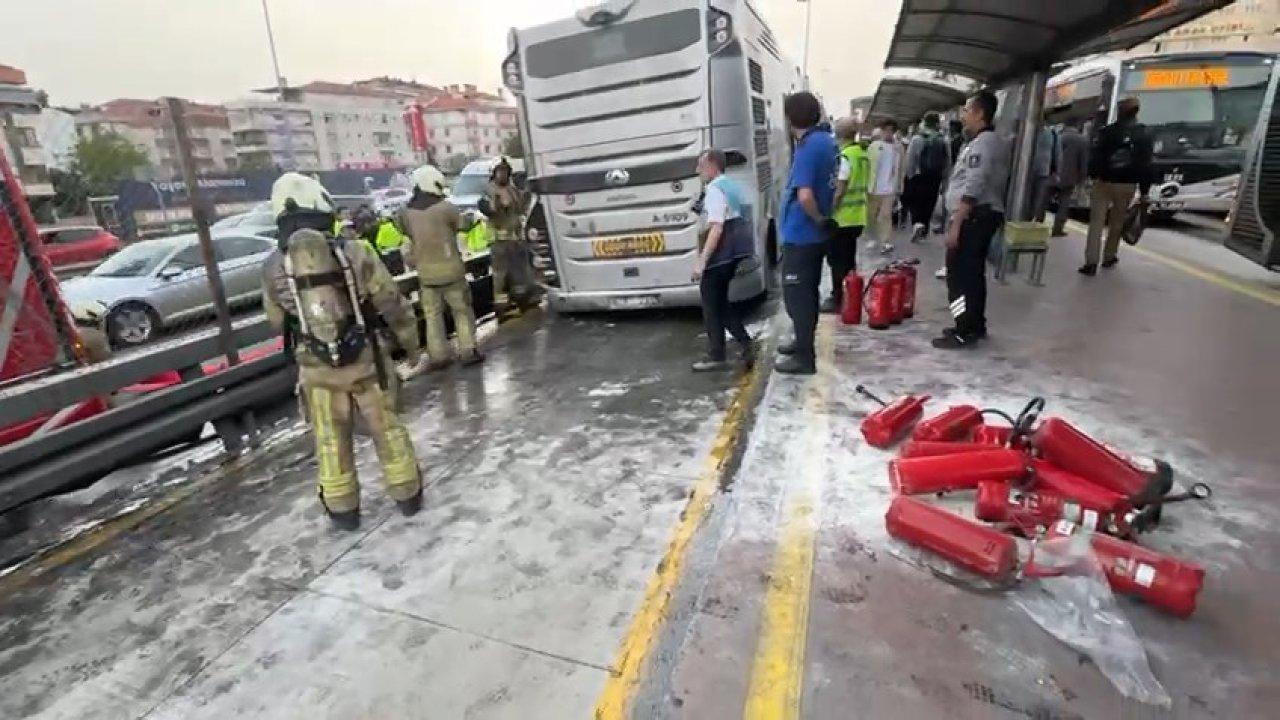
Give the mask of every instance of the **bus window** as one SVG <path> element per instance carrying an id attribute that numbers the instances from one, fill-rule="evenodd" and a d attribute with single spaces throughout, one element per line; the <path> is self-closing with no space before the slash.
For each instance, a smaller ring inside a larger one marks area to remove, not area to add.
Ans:
<path id="1" fill-rule="evenodd" d="M 545 79 L 613 64 L 622 63 L 675 52 L 701 41 L 703 29 L 699 9 L 689 9 L 596 28 L 574 35 L 549 40 L 530 46 L 526 52 L 526 74 L 531 77 Z"/>

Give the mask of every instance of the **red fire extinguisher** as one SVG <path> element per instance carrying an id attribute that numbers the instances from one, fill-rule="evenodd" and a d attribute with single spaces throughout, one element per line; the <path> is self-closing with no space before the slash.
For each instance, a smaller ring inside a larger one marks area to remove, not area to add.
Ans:
<path id="1" fill-rule="evenodd" d="M 1104 534 L 1092 534 L 1090 544 L 1099 561 L 1113 590 L 1120 593 L 1137 597 L 1154 606 L 1180 618 L 1187 618 L 1194 612 L 1198 593 L 1202 589 L 1205 572 L 1201 566 Z M 1079 531 L 1079 525 L 1061 520 L 1050 528 L 1047 537 L 1068 537 Z"/>
<path id="2" fill-rule="evenodd" d="M 851 271 L 844 277 L 842 298 L 841 317 L 842 322 L 847 325 L 856 325 L 861 323 L 863 287 L 863 278 L 855 271 Z"/>
<path id="3" fill-rule="evenodd" d="M 991 445 L 962 441 L 942 441 L 908 440 L 903 446 L 899 453 L 899 457 L 905 458 L 934 456 L 987 451 L 993 449 Z"/>
<path id="4" fill-rule="evenodd" d="M 1062 419 L 1051 416 L 1043 422 L 1032 435 L 1031 442 L 1044 458 L 1061 468 L 1099 485 L 1129 497 L 1137 507 L 1157 500 L 1169 491 L 1172 485 L 1172 469 L 1164 462 L 1157 463 L 1157 472 L 1145 473 Z"/>
<path id="5" fill-rule="evenodd" d="M 890 535 L 906 543 L 929 550 L 979 575 L 996 581 L 1007 582 L 1013 581 L 1018 562 L 1016 542 L 1011 536 L 959 516 L 915 498 L 900 495 L 894 498 L 885 516 L 886 528 Z"/>
<path id="6" fill-rule="evenodd" d="M 1021 480 L 1029 474 L 1028 458 L 1019 451 L 1002 448 L 994 448 L 981 452 L 894 459 L 888 462 L 889 485 L 897 493 L 907 495 L 917 495 L 977 488 L 980 483 L 987 481 L 1007 483 Z"/>
<path id="7" fill-rule="evenodd" d="M 1116 516 L 1125 516 L 1133 507 L 1126 496 L 1095 484 L 1075 474 L 1057 467 L 1043 459 L 1032 459 L 1031 464 L 1033 480 L 1031 486 L 1038 490 L 1047 491 L 1103 513 Z"/>
<path id="8" fill-rule="evenodd" d="M 915 307 L 919 260 L 914 258 L 901 262 L 900 267 L 904 279 L 903 300 L 903 313 L 905 318 L 909 319 L 914 317 L 914 307 Z"/>
<path id="9" fill-rule="evenodd" d="M 901 323 L 905 317 L 905 274 L 897 264 L 890 266 L 888 270 L 890 281 L 889 300 L 891 324 L 896 325 Z"/>
<path id="10" fill-rule="evenodd" d="M 889 405 L 872 393 L 861 384 L 854 389 L 859 393 L 879 404 L 882 408 L 867 415 L 861 423 L 861 432 L 868 443 L 877 448 L 887 448 L 906 435 L 923 414 L 923 406 L 930 396 L 908 395 Z"/>
<path id="11" fill-rule="evenodd" d="M 1103 510 L 1086 506 L 1045 490 L 1029 490 L 1003 483 L 987 481 L 980 484 L 976 493 L 975 515 L 978 519 L 990 522 L 1011 524 L 1028 534 L 1041 531 L 1059 520 L 1065 520 L 1076 523 L 1091 530 L 1099 530 L 1113 534 L 1128 535 L 1130 531 L 1122 518 L 1117 520 Z"/>
<path id="12" fill-rule="evenodd" d="M 1013 428 L 1006 426 L 999 426 L 987 424 L 981 424 L 974 429 L 972 436 L 972 442 L 993 446 L 1005 446 L 1009 444 L 1013 434 Z"/>
<path id="13" fill-rule="evenodd" d="M 982 410 L 970 405 L 960 405 L 951 407 L 936 415 L 921 421 L 912 432 L 912 440 L 960 440 L 969 436 L 973 429 L 982 423 Z"/>
<path id="14" fill-rule="evenodd" d="M 868 326 L 873 329 L 886 329 L 891 325 L 893 320 L 890 296 L 893 284 L 891 279 L 884 269 L 878 269 L 870 276 L 865 289 L 866 297 L 864 301 Z"/>

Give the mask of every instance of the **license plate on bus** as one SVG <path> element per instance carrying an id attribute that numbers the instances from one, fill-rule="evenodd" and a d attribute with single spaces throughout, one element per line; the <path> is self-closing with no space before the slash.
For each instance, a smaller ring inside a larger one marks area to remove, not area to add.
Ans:
<path id="1" fill-rule="evenodd" d="M 1185 201 L 1159 201 L 1155 204 L 1155 208 L 1160 211 L 1169 212 L 1179 212 L 1183 210 L 1185 206 Z"/>
<path id="2" fill-rule="evenodd" d="M 612 298 L 608 301 L 610 309 L 619 310 L 629 310 L 653 308 L 658 306 L 659 300 L 657 295 L 637 295 L 633 296 L 628 296 Z"/>
<path id="3" fill-rule="evenodd" d="M 665 233 L 650 233 L 647 234 L 596 239 L 592 241 L 592 250 L 595 258 L 623 258 L 650 255 L 656 255 L 665 252 Z"/>

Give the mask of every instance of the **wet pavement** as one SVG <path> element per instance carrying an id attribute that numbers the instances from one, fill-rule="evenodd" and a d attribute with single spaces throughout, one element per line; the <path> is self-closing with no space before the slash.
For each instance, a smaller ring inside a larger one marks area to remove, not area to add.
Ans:
<path id="1" fill-rule="evenodd" d="M 946 354 L 927 346 L 947 315 L 943 284 L 930 277 L 941 256 L 937 238 L 899 251 L 923 257 L 918 319 L 887 331 L 844 327 L 825 317 L 820 332 L 820 374 L 813 378 L 768 377 L 731 483 L 690 526 L 685 512 L 740 378 L 687 371 L 702 344 L 697 313 L 559 318 L 534 315 L 503 327 L 488 343 L 489 363 L 411 382 L 404 406 L 429 482 L 425 511 L 407 520 L 381 495 L 369 441 L 359 439 L 366 522 L 356 535 L 329 530 L 315 499 L 308 437 L 287 412 L 262 451 L 221 471 L 201 449 L 184 451 L 79 497 L 78 506 L 128 509 L 138 488 L 159 494 L 200 480 L 198 491 L 136 528 L 69 557 L 0 598 L 0 718 L 587 718 L 617 674 L 619 649 L 648 634 L 646 672 L 630 693 L 634 718 L 963 718 L 1266 717 L 1280 696 L 1276 551 L 1280 551 L 1280 445 L 1265 414 L 1280 398 L 1271 368 L 1280 352 L 1280 306 L 1240 292 L 1241 283 L 1265 295 L 1273 289 L 1215 249 L 1157 235 L 1095 279 L 1075 274 L 1084 241 L 1076 235 L 1055 245 L 1042 289 L 1017 276 L 990 291 L 992 340 L 977 352 Z M 938 580 L 885 535 L 888 453 L 866 447 L 856 427 L 870 407 L 852 389 L 860 381 L 887 395 L 929 392 L 931 410 L 965 401 L 1017 411 L 1031 394 L 1048 397 L 1050 410 L 1126 451 L 1168 458 L 1182 479 L 1212 483 L 1213 501 L 1178 505 L 1145 543 L 1204 564 L 1209 575 L 1195 616 L 1176 621 L 1127 599 L 1119 600 L 1173 704 L 1168 711 L 1125 700 L 1089 660 L 1048 635 L 1004 594 L 979 593 Z M 633 624 L 674 537 L 685 527 L 693 533 L 659 626 Z M 1150 255 L 1168 252 L 1184 264 L 1202 256 L 1211 281 Z M 779 335 L 786 327 L 767 304 L 753 329 Z"/>
<path id="2" fill-rule="evenodd" d="M 480 368 L 454 369 L 409 384 L 404 412 L 429 482 L 424 512 L 413 518 L 401 517 L 378 489 L 369 440 L 357 439 L 366 511 L 360 534 L 331 531 L 316 502 L 308 437 L 289 426 L 259 459 L 218 474 L 209 487 L 126 535 L 36 579 L 0 601 L 0 718 L 584 717 L 589 715 L 620 640 L 658 561 L 737 381 L 733 374 L 692 375 L 687 365 L 702 348 L 696 312 L 636 316 L 547 319 L 537 313 L 505 326 L 488 342 L 489 361 Z"/>

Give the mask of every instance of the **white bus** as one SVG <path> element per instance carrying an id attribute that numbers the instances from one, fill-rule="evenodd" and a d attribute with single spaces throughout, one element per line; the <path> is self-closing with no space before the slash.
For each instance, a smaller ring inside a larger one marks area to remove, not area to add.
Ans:
<path id="1" fill-rule="evenodd" d="M 799 70 L 783 56 L 771 31 L 747 0 L 617 0 L 580 11 L 574 17 L 510 33 L 510 53 L 502 65 L 505 84 L 518 97 L 531 187 L 542 203 L 553 271 L 547 274 L 549 304 L 562 312 L 698 305 L 699 289 L 690 279 L 701 229 L 695 207 L 702 185 L 695 172 L 696 157 L 709 146 L 724 150 L 729 158 L 727 174 L 747 190 L 758 253 L 753 261 L 741 264 L 730 295 L 736 301 L 763 294 L 774 248 L 773 218 L 781 209 L 780 194 L 789 171 L 790 145 L 783 109 L 784 97 L 804 88 Z"/>
<path id="2" fill-rule="evenodd" d="M 1128 96 L 1140 99 L 1139 121 L 1146 126 L 1153 139 L 1155 175 L 1151 192 L 1152 211 L 1167 216 L 1185 210 L 1226 215 L 1233 205 L 1246 152 L 1253 139 L 1277 56 L 1271 53 L 1241 52 L 1203 52 L 1195 53 L 1173 53 L 1131 58 L 1105 58 L 1076 65 L 1051 79 L 1046 94 L 1046 115 L 1050 124 L 1074 118 L 1087 124 L 1086 133 L 1115 120 L 1118 101 Z"/>

